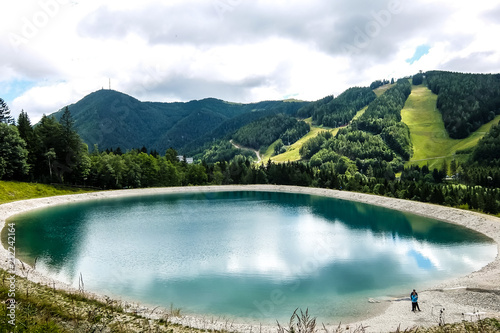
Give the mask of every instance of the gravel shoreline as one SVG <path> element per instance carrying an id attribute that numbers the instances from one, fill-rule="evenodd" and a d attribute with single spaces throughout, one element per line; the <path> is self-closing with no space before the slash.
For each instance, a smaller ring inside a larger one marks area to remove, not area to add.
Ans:
<path id="1" fill-rule="evenodd" d="M 437 325 L 442 309 L 446 323 L 468 320 L 475 320 L 479 317 L 491 317 L 500 318 L 500 219 L 488 215 L 430 204 L 358 193 L 315 188 L 310 188 L 291 186 L 259 185 L 242 185 L 240 186 L 215 186 L 159 188 L 107 191 L 25 200 L 0 205 L 0 228 L 4 227 L 7 219 L 15 215 L 34 209 L 83 201 L 132 196 L 174 193 L 229 191 L 266 191 L 309 194 L 361 202 L 424 216 L 464 226 L 487 235 L 497 244 L 497 254 L 495 260 L 481 269 L 466 276 L 443 282 L 431 289 L 419 291 L 419 302 L 422 312 L 412 313 L 410 303 L 407 297 L 387 301 L 386 310 L 378 316 L 354 323 L 342 324 L 343 329 L 364 326 L 366 332 L 386 332 L 418 326 L 427 327 Z M 276 327 L 262 327 L 243 323 L 239 324 L 225 319 L 214 320 L 200 316 L 184 316 L 170 319 L 181 324 L 203 329 L 223 329 L 242 332 L 250 332 L 258 330 L 262 332 L 275 332 Z M 43 275 L 16 259 L 17 275 L 26 276 L 27 269 L 29 280 L 65 290 L 74 290 L 72 287 Z M 144 306 L 124 304 L 130 311 L 147 313 L 152 317 L 160 317 L 164 314 L 160 311 L 150 311 Z M 2 246 L 0 250 L 0 267 L 8 270 L 9 252 Z M 93 295 L 94 297 L 104 299 L 103 295 Z"/>

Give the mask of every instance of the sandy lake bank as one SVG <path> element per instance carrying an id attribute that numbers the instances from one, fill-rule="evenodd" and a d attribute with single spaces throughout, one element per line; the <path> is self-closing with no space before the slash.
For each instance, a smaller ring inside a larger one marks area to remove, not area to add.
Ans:
<path id="1" fill-rule="evenodd" d="M 408 299 L 409 291 L 403 290 L 401 298 L 388 300 L 386 310 L 378 316 L 347 325 L 352 328 L 362 325 L 366 327 L 366 332 L 382 332 L 395 331 L 399 326 L 403 329 L 415 326 L 432 326 L 438 324 L 441 309 L 444 309 L 444 319 L 446 323 L 467 320 L 477 320 L 477 315 L 471 317 L 470 313 L 479 312 L 481 317 L 493 317 L 500 318 L 500 218 L 457 209 L 423 203 L 351 192 L 290 186 L 256 185 L 243 185 L 241 186 L 216 186 L 161 188 L 108 191 L 25 200 L 0 205 L 0 228 L 4 226 L 8 218 L 30 210 L 58 205 L 70 204 L 75 202 L 132 196 L 177 193 L 227 191 L 261 191 L 301 193 L 361 202 L 428 217 L 464 226 L 484 234 L 491 238 L 497 245 L 496 259 L 481 269 L 466 276 L 443 282 L 433 288 L 419 291 L 419 302 L 422 312 L 412 313 L 410 303 Z M 230 329 L 238 331 L 252 331 L 251 325 L 232 323 L 229 328 L 227 322 L 210 320 L 199 317 L 186 316 L 177 319 L 180 323 L 200 328 Z M 72 290 L 71 286 L 55 281 L 32 269 L 29 274 L 30 280 L 63 289 Z M 9 252 L 2 246 L 0 252 L 0 267 L 8 269 Z M 17 260 L 17 271 L 20 276 L 25 276 L 21 270 L 22 264 Z M 261 331 L 275 331 L 276 327 L 262 327 Z M 253 326 L 253 331 L 261 328 Z"/>

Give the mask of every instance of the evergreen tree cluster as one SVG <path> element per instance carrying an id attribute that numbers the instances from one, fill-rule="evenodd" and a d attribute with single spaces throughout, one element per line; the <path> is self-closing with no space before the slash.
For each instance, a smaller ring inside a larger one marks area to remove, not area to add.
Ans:
<path id="1" fill-rule="evenodd" d="M 353 87 L 348 89 L 336 98 L 329 96 L 302 108 L 296 114 L 301 117 L 305 117 L 312 116 L 313 123 L 329 127 L 339 127 L 347 125 L 353 118 L 357 112 L 374 100 L 376 96 L 370 88 Z"/>
<path id="2" fill-rule="evenodd" d="M 388 80 L 384 79 L 385 80 L 379 80 L 373 81 L 370 85 L 370 89 L 372 89 L 373 90 L 385 85 L 389 84 L 390 82 Z M 392 83 L 394 83 L 393 81 Z"/>
<path id="3" fill-rule="evenodd" d="M 68 108 L 66 108 L 59 123 L 54 117 L 43 116 L 39 124 L 34 129 L 26 112 L 22 111 L 19 116 L 17 126 L 1 123 L 0 144 L 0 179 L 7 179 L 37 181 L 48 183 L 55 182 L 66 182 L 70 183 L 79 181 L 87 176 L 90 163 L 87 148 L 73 129 L 73 121 Z"/>
<path id="4" fill-rule="evenodd" d="M 334 99 L 327 104 L 319 107 L 312 113 L 312 119 L 316 124 L 331 127 L 339 127 L 347 125 L 353 118 L 357 112 L 374 100 L 376 96 L 370 88 L 363 88 L 353 87 L 355 88 L 350 88 Z"/>
<path id="5" fill-rule="evenodd" d="M 461 166 L 460 177 L 462 182 L 469 185 L 478 185 L 490 188 L 500 188 L 500 124 L 491 127 L 489 132 L 481 139 L 473 150 L 468 161 Z"/>
<path id="6" fill-rule="evenodd" d="M 246 147 L 249 147 L 257 150 L 266 148 L 281 137 L 284 142 L 290 140 L 291 144 L 310 131 L 309 125 L 288 115 L 282 114 L 275 115 L 263 118 L 249 124 L 239 129 L 232 137 L 234 141 Z"/>
<path id="7" fill-rule="evenodd" d="M 403 169 L 403 160 L 407 160 L 411 157 L 412 151 L 409 129 L 401 120 L 400 112 L 407 98 L 411 92 L 411 86 L 408 80 L 399 80 L 395 86 L 387 90 L 383 95 L 371 102 L 363 115 L 348 127 L 340 129 L 334 138 L 330 132 L 324 132 L 306 142 L 300 149 L 302 159 L 310 159 L 310 164 L 315 167 L 319 167 L 326 163 L 336 172 L 353 175 L 357 172 L 381 178 L 394 179 L 394 173 Z"/>
<path id="8" fill-rule="evenodd" d="M 412 84 L 415 85 L 421 85 L 424 81 L 424 74 L 422 73 L 417 73 L 419 74 L 415 74 L 412 78 Z"/>
<path id="9" fill-rule="evenodd" d="M 380 135 L 386 144 L 404 160 L 409 160 L 412 155 L 412 148 L 409 129 L 406 124 L 401 122 L 401 111 L 408 97 L 411 93 L 411 85 L 407 79 L 399 79 L 395 86 L 389 89 L 381 96 L 372 102 L 368 107 L 365 113 L 357 120 L 353 123 L 353 127 L 376 135 Z"/>
<path id="10" fill-rule="evenodd" d="M 287 129 L 284 133 L 280 135 L 280 138 L 284 144 L 289 145 L 290 145 L 296 142 L 301 138 L 307 134 L 310 130 L 311 129 L 309 124 L 303 121 L 297 121 L 293 126 L 293 127 Z"/>
<path id="11" fill-rule="evenodd" d="M 437 107 L 442 114 L 445 127 L 451 138 L 459 139 L 468 137 L 471 133 L 475 131 L 482 125 L 492 120 L 496 115 L 500 114 L 500 74 L 467 74 L 437 71 L 430 71 L 425 74 L 428 87 L 434 93 L 438 95 L 437 103 Z"/>
<path id="12" fill-rule="evenodd" d="M 326 105 L 331 102 L 334 98 L 332 94 L 314 102 L 308 104 L 300 108 L 297 112 L 297 116 L 303 118 L 307 118 L 312 117 L 314 112 L 321 107 Z"/>
<path id="13" fill-rule="evenodd" d="M 392 126 L 401 121 L 401 110 L 404 106 L 406 100 L 411 93 L 411 85 L 407 79 L 399 79 L 395 86 L 389 89 L 382 95 L 371 103 L 370 104 L 365 112 L 356 122 L 356 126 L 360 129 L 375 134 L 379 134 L 387 127 Z"/>
<path id="14" fill-rule="evenodd" d="M 476 146 L 472 155 L 472 162 L 477 162 L 480 164 L 484 164 L 497 167 L 500 167 L 500 125 L 498 124 L 491 128 L 489 132 L 479 141 L 477 146 Z"/>
<path id="15" fill-rule="evenodd" d="M 205 161 L 207 163 L 215 163 L 221 161 L 230 161 L 238 155 L 242 155 L 247 158 L 252 159 L 257 159 L 254 153 L 248 150 L 241 150 L 236 148 L 230 141 L 224 140 L 220 140 L 206 146 L 202 153 L 195 155 L 193 159 Z"/>

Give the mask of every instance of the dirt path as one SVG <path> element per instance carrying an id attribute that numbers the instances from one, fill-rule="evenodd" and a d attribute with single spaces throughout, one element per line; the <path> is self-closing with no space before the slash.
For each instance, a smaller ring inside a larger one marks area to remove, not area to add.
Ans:
<path id="1" fill-rule="evenodd" d="M 260 153 L 257 150 L 250 148 L 239 145 L 233 142 L 233 140 L 230 140 L 230 142 L 235 148 L 243 150 L 247 150 L 251 151 L 255 153 L 258 159 L 259 160 L 255 163 L 260 163 L 262 160 Z"/>

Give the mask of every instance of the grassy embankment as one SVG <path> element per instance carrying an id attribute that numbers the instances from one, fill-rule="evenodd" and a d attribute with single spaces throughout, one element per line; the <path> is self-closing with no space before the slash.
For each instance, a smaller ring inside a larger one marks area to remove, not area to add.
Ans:
<path id="1" fill-rule="evenodd" d="M 96 190 L 70 187 L 66 186 L 40 184 L 9 181 L 0 181 L 0 204 L 18 200 L 46 197 L 59 195 L 74 194 L 89 192 Z"/>
<path id="2" fill-rule="evenodd" d="M 484 125 L 465 139 L 454 139 L 450 138 L 444 126 L 441 114 L 436 107 L 437 95 L 433 94 L 425 85 L 412 86 L 412 92 L 407 101 L 401 113 L 402 117 L 402 121 L 406 123 L 410 129 L 410 134 L 413 146 L 413 156 L 407 165 L 417 165 L 422 166 L 428 164 L 429 168 L 441 168 L 444 159 L 448 163 L 454 159 L 457 161 L 465 161 L 468 156 L 463 154 L 455 155 L 458 150 L 462 150 L 474 147 L 478 142 L 490 129 L 494 125 L 500 121 L 500 115 L 490 122 Z"/>
<path id="3" fill-rule="evenodd" d="M 180 314 L 178 309 L 172 309 L 161 314 L 158 320 L 149 320 L 137 314 L 144 310 L 135 305 L 130 305 L 108 299 L 104 301 L 100 301 L 83 292 L 67 292 L 53 289 L 52 287 L 34 283 L 27 280 L 25 276 L 29 275 L 29 271 L 22 269 L 23 276 L 15 276 L 15 308 L 9 309 L 10 303 L 4 300 L 11 299 L 11 285 L 10 274 L 3 270 L 0 270 L 1 281 L 0 286 L 0 297 L 2 301 L 0 305 L 0 332 L 38 332 L 42 333 L 97 332 L 115 332 L 119 333 L 140 332 L 195 333 L 202 330 L 188 328 L 181 325 L 171 323 L 169 319 Z M 13 319 L 15 314 L 15 322 L 8 322 Z"/>

